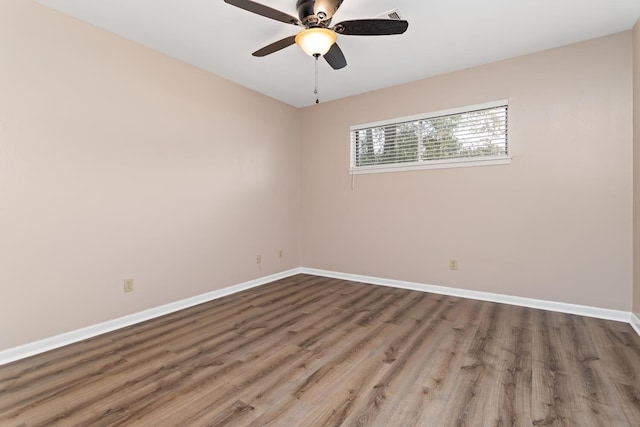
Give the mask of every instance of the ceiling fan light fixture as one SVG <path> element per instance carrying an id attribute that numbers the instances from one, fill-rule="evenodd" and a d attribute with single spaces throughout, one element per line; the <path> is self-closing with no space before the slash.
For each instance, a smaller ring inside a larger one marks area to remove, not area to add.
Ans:
<path id="1" fill-rule="evenodd" d="M 299 45 L 307 55 L 312 56 L 317 56 L 315 55 L 323 56 L 328 52 L 337 39 L 337 34 L 332 30 L 325 28 L 309 28 L 298 33 L 295 38 L 295 43 Z"/>

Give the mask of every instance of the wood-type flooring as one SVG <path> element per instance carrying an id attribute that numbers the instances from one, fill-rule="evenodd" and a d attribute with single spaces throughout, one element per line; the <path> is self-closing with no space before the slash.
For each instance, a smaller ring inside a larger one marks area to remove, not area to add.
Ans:
<path id="1" fill-rule="evenodd" d="M 297 275 L 0 367 L 0 426 L 327 426 L 640 426 L 640 338 L 628 324 L 540 310 L 305 275 Z"/>

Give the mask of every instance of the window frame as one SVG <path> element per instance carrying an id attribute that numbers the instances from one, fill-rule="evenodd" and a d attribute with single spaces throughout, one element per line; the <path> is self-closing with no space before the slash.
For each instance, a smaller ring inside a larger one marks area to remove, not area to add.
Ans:
<path id="1" fill-rule="evenodd" d="M 353 175 L 362 174 L 383 173 L 405 171 L 482 166 L 503 165 L 511 163 L 511 143 L 509 137 L 510 118 L 508 113 L 509 109 L 509 99 L 501 99 L 493 101 L 426 113 L 355 125 L 350 126 L 349 136 L 350 142 L 349 146 L 350 152 L 349 174 Z M 400 124 L 413 121 L 423 120 L 499 107 L 507 106 L 506 127 L 507 154 L 503 156 L 491 156 L 463 157 L 443 159 L 374 165 L 356 166 L 356 153 L 353 132 L 365 129 Z"/>

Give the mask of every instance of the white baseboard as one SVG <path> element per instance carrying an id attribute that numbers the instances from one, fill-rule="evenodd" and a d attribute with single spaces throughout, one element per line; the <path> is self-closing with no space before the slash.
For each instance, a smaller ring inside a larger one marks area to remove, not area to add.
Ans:
<path id="1" fill-rule="evenodd" d="M 564 303 L 505 295 L 464 289 L 395 280 L 366 276 L 309 268 L 302 268 L 301 273 L 379 285 L 439 294 L 514 305 L 565 313 L 630 323 L 630 312 Z M 640 321 L 636 326 L 632 324 L 640 336 Z"/>
<path id="2" fill-rule="evenodd" d="M 640 336 L 640 319 L 634 314 L 629 312 L 550 301 L 448 287 L 388 279 L 309 268 L 301 267 L 249 281 L 172 303 L 146 310 L 116 319 L 5 350 L 0 351 L 0 365 L 5 364 L 93 337 L 138 323 L 168 314 L 203 303 L 301 273 L 398 288 L 514 305 L 617 321 L 629 323 Z"/>
<path id="3" fill-rule="evenodd" d="M 636 314 L 632 312 L 630 316 L 630 322 L 629 322 L 632 327 L 637 333 L 639 336 L 640 334 L 640 319 Z"/>
<path id="4" fill-rule="evenodd" d="M 69 332 L 9 349 L 0 351 L 0 365 L 5 364 L 64 346 L 138 323 L 168 314 L 219 298 L 301 273 L 301 268 L 297 268 L 263 277 L 175 302 L 146 310 L 119 318 Z"/>

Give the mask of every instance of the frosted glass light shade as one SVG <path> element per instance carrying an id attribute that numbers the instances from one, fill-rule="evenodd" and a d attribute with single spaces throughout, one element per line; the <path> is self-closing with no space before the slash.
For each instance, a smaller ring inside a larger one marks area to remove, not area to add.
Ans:
<path id="1" fill-rule="evenodd" d="M 324 28 L 311 28 L 302 31 L 295 36 L 295 41 L 308 55 L 313 56 L 318 55 L 322 56 L 326 54 L 337 39 L 337 35 L 334 31 Z"/>

